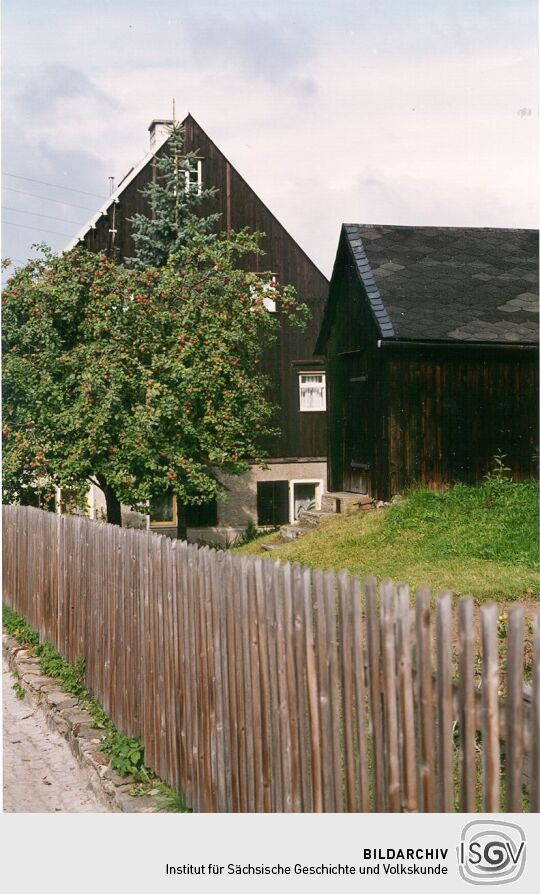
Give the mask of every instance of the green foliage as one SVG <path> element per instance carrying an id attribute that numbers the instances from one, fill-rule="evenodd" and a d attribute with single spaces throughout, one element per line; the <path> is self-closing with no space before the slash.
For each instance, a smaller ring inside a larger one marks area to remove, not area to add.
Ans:
<path id="1" fill-rule="evenodd" d="M 533 481 L 517 482 L 500 477 L 487 479 L 479 486 L 456 485 L 444 492 L 435 492 L 422 488 L 411 490 L 402 500 L 383 509 L 336 520 L 289 544 L 280 544 L 271 552 L 271 558 L 338 570 L 343 568 L 361 576 L 373 574 L 382 579 L 406 580 L 412 587 L 425 583 L 435 590 L 447 587 L 457 595 L 472 594 L 479 601 L 492 598 L 516 599 L 540 594 L 538 510 L 539 486 Z M 242 552 L 261 553 L 261 541 L 242 546 Z M 276 543 L 277 535 L 270 535 L 266 540 Z"/>
<path id="2" fill-rule="evenodd" d="M 14 681 L 12 688 L 15 694 L 17 699 L 23 700 L 26 694 L 26 691 L 20 682 L 20 677 L 16 669 L 12 669 L 12 674 Z"/>
<path id="3" fill-rule="evenodd" d="M 261 348 L 274 340 L 283 321 L 302 326 L 307 306 L 297 303 L 292 288 L 275 286 L 272 293 L 280 312 L 269 314 L 264 305 L 270 274 L 245 272 L 240 266 L 257 267 L 261 236 L 244 232 L 211 238 L 194 231 L 162 268 L 130 272 L 80 247 L 58 258 L 48 254 L 15 272 L 3 292 L 4 368 L 4 497 L 7 502 L 24 501 L 27 488 L 42 480 L 71 490 L 75 504 L 82 504 L 90 480 L 124 504 L 143 510 L 150 496 L 172 491 L 187 505 L 204 503 L 222 495 L 216 470 L 237 474 L 264 458 L 266 442 L 276 434 L 267 378 L 260 370 Z"/>
<path id="4" fill-rule="evenodd" d="M 39 636 L 37 632 L 31 628 L 25 620 L 12 609 L 8 606 L 4 604 L 2 608 L 2 623 L 6 633 L 15 639 L 20 645 L 31 648 L 39 645 Z"/>
<path id="5" fill-rule="evenodd" d="M 135 248 L 134 257 L 127 260 L 125 265 L 137 270 L 165 266 L 170 256 L 196 242 L 201 243 L 214 241 L 220 214 L 204 214 L 204 205 L 217 194 L 215 189 L 199 188 L 197 183 L 191 183 L 190 172 L 196 167 L 198 152 L 184 153 L 184 131 L 179 125 L 170 128 L 170 135 L 163 151 L 154 158 L 155 178 L 141 192 L 147 200 L 150 210 L 150 215 L 136 214 L 130 220 Z"/>
<path id="6" fill-rule="evenodd" d="M 120 776 L 132 775 L 135 780 L 147 782 L 150 778 L 150 772 L 144 765 L 144 749 L 139 740 L 125 736 L 115 730 L 109 730 L 107 735 L 100 749 L 111 756 L 111 765 Z"/>

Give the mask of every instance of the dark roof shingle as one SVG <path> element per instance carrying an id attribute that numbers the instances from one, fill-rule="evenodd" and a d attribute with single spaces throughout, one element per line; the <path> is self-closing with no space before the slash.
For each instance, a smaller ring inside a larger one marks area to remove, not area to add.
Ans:
<path id="1" fill-rule="evenodd" d="M 383 338 L 514 343 L 538 343 L 538 231 L 531 230 L 425 227 L 345 224 L 343 228 L 359 277 L 362 281 Z"/>

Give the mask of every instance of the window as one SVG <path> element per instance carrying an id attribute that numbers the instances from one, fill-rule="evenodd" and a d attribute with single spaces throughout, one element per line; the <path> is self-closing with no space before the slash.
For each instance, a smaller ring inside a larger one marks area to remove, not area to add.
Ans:
<path id="1" fill-rule="evenodd" d="M 150 521 L 152 525 L 177 526 L 177 516 L 176 497 L 172 494 L 163 494 L 155 496 L 150 499 L 149 509 Z M 217 525 L 217 503 L 215 499 L 205 504 L 186 506 L 186 524 L 188 528 L 212 527 Z"/>
<path id="2" fill-rule="evenodd" d="M 187 170 L 182 170 L 182 173 L 185 179 L 185 192 L 187 193 L 193 191 L 200 193 L 202 192 L 202 159 L 192 159 Z"/>
<path id="3" fill-rule="evenodd" d="M 149 504 L 149 512 L 151 524 L 166 525 L 173 526 L 177 524 L 176 515 L 176 500 L 172 494 L 162 494 L 151 497 Z"/>
<path id="4" fill-rule="evenodd" d="M 217 501 L 214 499 L 209 502 L 199 505 L 191 505 L 186 507 L 186 523 L 188 528 L 192 528 L 213 527 L 217 526 Z"/>
<path id="5" fill-rule="evenodd" d="M 324 372 L 313 373 L 299 373 L 300 412 L 326 411 L 326 380 Z"/>
<path id="6" fill-rule="evenodd" d="M 257 500 L 258 526 L 276 526 L 289 523 L 289 483 L 286 479 L 277 481 L 261 481 L 257 483 Z"/>

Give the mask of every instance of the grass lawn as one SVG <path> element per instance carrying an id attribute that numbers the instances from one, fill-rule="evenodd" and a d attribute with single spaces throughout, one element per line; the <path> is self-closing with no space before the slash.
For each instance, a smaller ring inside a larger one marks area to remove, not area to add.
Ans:
<path id="1" fill-rule="evenodd" d="M 519 599 L 536 600 L 540 594 L 539 531 L 538 516 L 539 488 L 536 482 L 516 483 L 495 477 L 478 486 L 456 485 L 440 494 L 423 488 L 412 490 L 399 502 L 382 509 L 330 521 L 296 541 L 280 544 L 269 553 L 262 550 L 263 543 L 279 543 L 277 532 L 238 548 L 239 552 L 328 569 L 346 569 L 362 578 L 372 573 L 380 580 L 386 577 L 412 585 L 427 584 L 435 591 L 448 587 L 456 596 L 472 595 L 478 603 L 493 598 L 506 601 Z"/>

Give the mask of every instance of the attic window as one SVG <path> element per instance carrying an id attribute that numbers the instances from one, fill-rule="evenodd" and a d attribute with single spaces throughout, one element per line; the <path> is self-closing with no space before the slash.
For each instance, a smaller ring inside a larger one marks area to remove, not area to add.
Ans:
<path id="1" fill-rule="evenodd" d="M 300 412 L 307 412 L 326 411 L 326 377 L 324 372 L 310 373 L 299 373 Z"/>
<path id="2" fill-rule="evenodd" d="M 202 159 L 191 159 L 189 165 L 189 169 L 183 169 L 181 172 L 185 179 L 185 192 L 187 193 L 191 191 L 201 193 L 202 191 Z"/>

